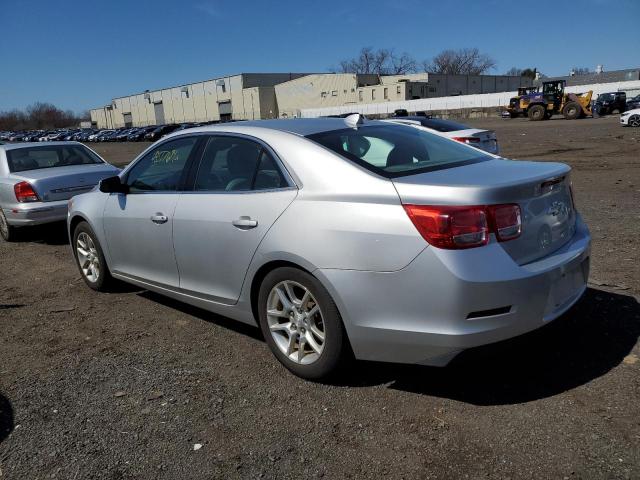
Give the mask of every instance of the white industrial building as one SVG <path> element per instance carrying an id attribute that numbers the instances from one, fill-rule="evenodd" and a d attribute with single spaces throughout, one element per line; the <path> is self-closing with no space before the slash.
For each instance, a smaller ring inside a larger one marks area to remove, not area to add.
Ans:
<path id="1" fill-rule="evenodd" d="M 514 91 L 521 86 L 529 86 L 531 82 L 528 78 L 517 76 L 495 76 L 445 75 L 425 73 L 398 75 L 314 73 L 243 73 L 159 90 L 151 90 L 128 96 L 114 98 L 109 105 L 91 110 L 91 124 L 99 128 L 157 125 L 172 123 L 243 120 L 300 117 L 303 110 L 324 109 L 439 97 Z"/>

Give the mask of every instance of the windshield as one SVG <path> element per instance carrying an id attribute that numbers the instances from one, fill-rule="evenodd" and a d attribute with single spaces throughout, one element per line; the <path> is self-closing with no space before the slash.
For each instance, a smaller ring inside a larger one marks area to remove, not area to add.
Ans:
<path id="1" fill-rule="evenodd" d="M 389 124 L 366 126 L 355 129 L 338 130 L 309 135 L 307 138 L 370 170 L 389 178 L 420 173 L 428 171 L 454 167 L 492 159 L 487 155 L 474 149 L 426 131 L 409 126 Z"/>
<path id="2" fill-rule="evenodd" d="M 99 157 L 90 150 L 82 145 L 58 145 L 54 146 L 30 147 L 6 150 L 9 171 L 14 173 L 24 171 L 67 166 L 97 164 L 102 164 L 103 162 Z"/>

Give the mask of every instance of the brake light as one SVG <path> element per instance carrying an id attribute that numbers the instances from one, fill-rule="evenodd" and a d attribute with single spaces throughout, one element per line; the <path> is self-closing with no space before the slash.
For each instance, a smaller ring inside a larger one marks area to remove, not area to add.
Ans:
<path id="1" fill-rule="evenodd" d="M 433 206 L 408 204 L 403 207 L 416 228 L 427 242 L 436 247 L 446 249 L 464 249 L 482 246 L 488 244 L 490 233 L 494 233 L 498 241 L 505 241 L 512 240 L 520 236 L 522 228 L 520 207 L 516 204 L 511 204 L 484 206 Z"/>
<path id="2" fill-rule="evenodd" d="M 461 249 L 477 247 L 487 244 L 489 239 L 489 231 L 486 214 L 484 207 L 423 206 L 419 205 L 404 205 L 405 210 L 414 224 L 425 240 L 434 246 L 446 249 Z"/>
<path id="3" fill-rule="evenodd" d="M 520 207 L 516 204 L 507 204 L 503 205 L 493 205 L 488 207 L 489 214 L 493 224 L 493 230 L 497 237 L 498 241 L 506 241 L 514 239 L 520 236 L 522 227 Z"/>
<path id="4" fill-rule="evenodd" d="M 16 198 L 20 203 L 40 201 L 38 196 L 31 185 L 27 182 L 23 181 L 18 183 L 14 185 L 14 190 Z"/>
<path id="5" fill-rule="evenodd" d="M 452 137 L 453 140 L 463 143 L 468 144 L 476 144 L 481 142 L 481 139 L 477 137 Z"/>

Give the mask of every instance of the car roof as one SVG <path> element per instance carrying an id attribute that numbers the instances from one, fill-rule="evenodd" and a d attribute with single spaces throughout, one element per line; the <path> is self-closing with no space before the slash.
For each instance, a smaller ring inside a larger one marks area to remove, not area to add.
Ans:
<path id="1" fill-rule="evenodd" d="M 229 122 L 203 126 L 182 130 L 173 135 L 187 134 L 191 132 L 206 132 L 227 131 L 235 129 L 241 129 L 245 127 L 256 127 L 285 132 L 303 136 L 313 135 L 313 134 L 335 130 L 341 130 L 349 127 L 343 118 L 298 118 L 294 119 L 281 119 Z M 365 120 L 363 126 L 372 125 L 385 125 L 385 123 L 373 120 Z"/>
<path id="2" fill-rule="evenodd" d="M 38 146 L 39 147 L 53 146 L 60 145 L 81 145 L 81 142 L 71 141 L 53 141 L 44 143 L 40 142 L 32 142 L 14 143 L 4 144 L 0 145 L 0 149 L 7 150 L 12 150 L 25 148 Z"/>

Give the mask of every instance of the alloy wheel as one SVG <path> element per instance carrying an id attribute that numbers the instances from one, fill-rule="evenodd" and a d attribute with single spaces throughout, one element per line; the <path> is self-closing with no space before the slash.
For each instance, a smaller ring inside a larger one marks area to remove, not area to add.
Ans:
<path id="1" fill-rule="evenodd" d="M 629 120 L 629 125 L 633 127 L 640 127 L 640 116 L 638 115 L 633 115 Z"/>
<path id="2" fill-rule="evenodd" d="M 297 282 L 286 280 L 275 285 L 270 291 L 267 302 L 267 324 L 273 339 L 281 352 L 295 363 L 308 365 L 317 361 L 322 353 L 325 343 L 325 327 L 322 313 L 320 307 L 315 298 L 308 288 Z"/>
<path id="3" fill-rule="evenodd" d="M 81 271 L 87 280 L 93 283 L 97 282 L 100 276 L 100 264 L 98 252 L 94 242 L 90 236 L 86 232 L 81 232 L 78 236 L 76 242 L 76 248 L 78 261 Z"/>

